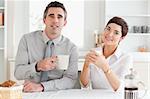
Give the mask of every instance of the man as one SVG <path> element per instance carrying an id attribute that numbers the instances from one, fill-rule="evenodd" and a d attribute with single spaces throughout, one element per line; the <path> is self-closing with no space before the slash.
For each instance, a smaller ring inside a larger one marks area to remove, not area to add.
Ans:
<path id="1" fill-rule="evenodd" d="M 55 1 L 48 4 L 44 12 L 43 19 L 45 26 L 45 27 L 44 31 L 37 31 L 27 34 L 24 35 L 21 40 L 18 49 L 16 60 L 15 77 L 19 80 L 25 80 L 24 86 L 23 90 L 26 92 L 34 92 L 39 91 L 37 92 L 55 90 L 68 89 L 73 88 L 77 80 L 78 74 L 78 65 L 77 67 L 78 62 L 78 58 L 77 47 L 67 38 L 61 35 L 61 31 L 64 26 L 65 26 L 67 22 L 66 17 L 67 19 L 67 13 L 65 8 L 63 4 L 59 2 Z M 60 55 L 58 54 L 69 55 L 69 64 L 67 70 L 62 70 L 56 69 L 57 63 L 58 60 L 56 55 Z M 53 55 L 50 57 L 45 58 L 45 51 L 47 47 L 47 43 L 49 40 L 53 42 Z M 42 78 L 42 74 L 47 72 L 47 74 L 48 78 L 47 78 L 43 76 Z M 46 81 L 41 79 L 46 78 Z"/>

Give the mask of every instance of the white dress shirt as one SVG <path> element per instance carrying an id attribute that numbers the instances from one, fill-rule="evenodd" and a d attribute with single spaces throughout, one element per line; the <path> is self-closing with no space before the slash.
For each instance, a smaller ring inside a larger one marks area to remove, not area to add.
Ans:
<path id="1" fill-rule="evenodd" d="M 124 80 L 123 80 L 125 75 L 128 73 L 129 67 L 132 67 L 132 59 L 131 55 L 127 54 L 128 53 L 123 53 L 119 47 L 118 47 L 114 53 L 115 54 L 113 54 L 106 59 L 107 60 L 110 67 L 113 72 L 117 75 L 120 80 L 121 83 L 119 88 L 118 90 L 122 89 L 124 86 Z M 90 83 L 89 85 L 94 89 L 112 89 L 112 88 L 106 77 L 104 71 L 103 73 L 102 69 L 99 68 L 93 64 L 91 64 L 89 65 L 90 71 Z M 101 50 L 103 48 L 97 48 L 94 50 L 98 51 L 96 50 Z"/>

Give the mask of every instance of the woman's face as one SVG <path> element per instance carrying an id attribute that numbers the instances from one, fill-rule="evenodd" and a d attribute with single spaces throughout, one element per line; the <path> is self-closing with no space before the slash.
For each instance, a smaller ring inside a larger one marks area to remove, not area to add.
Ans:
<path id="1" fill-rule="evenodd" d="M 104 30 L 104 31 L 102 35 L 102 40 L 104 44 L 105 45 L 109 45 L 114 46 L 112 45 L 117 46 L 122 39 L 122 34 L 121 30 L 122 30 L 121 26 L 114 23 L 109 23 L 111 24 L 108 24 Z"/>

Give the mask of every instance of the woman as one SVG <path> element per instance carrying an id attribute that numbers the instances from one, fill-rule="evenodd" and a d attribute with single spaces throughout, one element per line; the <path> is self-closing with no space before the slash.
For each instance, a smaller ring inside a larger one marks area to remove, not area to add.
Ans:
<path id="1" fill-rule="evenodd" d="M 122 41 L 127 34 L 128 30 L 128 26 L 126 22 L 122 18 L 118 17 L 112 17 L 114 18 L 110 19 L 105 28 L 103 33 L 102 34 L 102 38 L 103 46 L 91 51 L 86 55 L 84 64 L 83 69 L 81 73 L 80 80 L 83 87 L 88 87 L 91 82 L 92 88 L 99 89 L 112 89 L 115 91 L 116 91 L 120 88 L 121 84 L 121 81 L 124 77 L 125 73 L 127 73 L 128 67 L 133 64 L 130 63 L 132 63 L 132 59 L 131 56 L 120 51 L 122 50 L 118 47 L 120 41 Z M 101 51 L 103 53 L 99 54 L 97 53 L 97 50 Z"/>

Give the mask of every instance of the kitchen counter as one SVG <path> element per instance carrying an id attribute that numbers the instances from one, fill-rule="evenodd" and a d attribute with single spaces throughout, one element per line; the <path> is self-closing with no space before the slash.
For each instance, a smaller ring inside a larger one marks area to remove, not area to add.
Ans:
<path id="1" fill-rule="evenodd" d="M 69 90 L 64 90 L 56 91 L 44 92 L 28 93 L 24 93 L 23 95 L 23 99 L 78 99 L 76 98 L 81 99 L 124 99 L 124 95 L 123 92 L 114 92 L 110 90 L 100 90 L 92 89 L 94 90 L 82 89 L 73 89 Z M 148 90 L 148 92 L 144 98 L 141 99 L 150 99 L 150 93 Z"/>
<path id="2" fill-rule="evenodd" d="M 135 62 L 150 62 L 150 52 L 131 52 L 133 53 L 129 53 L 132 55 L 134 63 Z"/>

